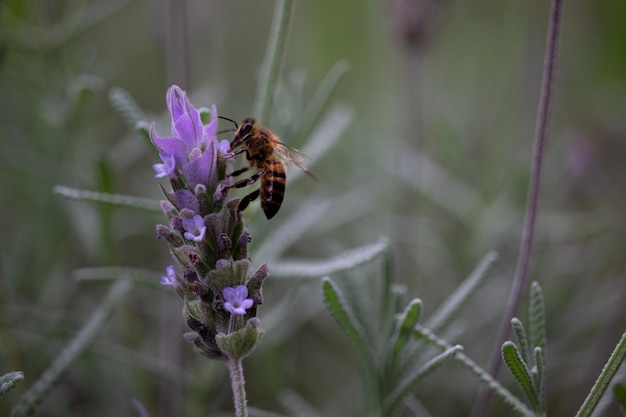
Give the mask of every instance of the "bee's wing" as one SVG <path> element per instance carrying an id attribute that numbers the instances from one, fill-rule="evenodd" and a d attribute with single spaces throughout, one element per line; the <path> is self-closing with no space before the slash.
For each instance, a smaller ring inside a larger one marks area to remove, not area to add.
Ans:
<path id="1" fill-rule="evenodd" d="M 295 165 L 313 179 L 317 180 L 314 174 L 305 167 L 301 160 L 307 159 L 306 155 L 300 151 L 296 148 L 286 144 L 279 140 L 271 140 L 275 150 L 278 155 L 283 159 Z"/>

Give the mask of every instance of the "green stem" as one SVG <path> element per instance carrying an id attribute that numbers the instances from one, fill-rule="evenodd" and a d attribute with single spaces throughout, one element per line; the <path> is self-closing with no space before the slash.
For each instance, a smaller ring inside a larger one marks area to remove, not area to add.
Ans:
<path id="1" fill-rule="evenodd" d="M 596 408 L 605 392 L 609 386 L 611 381 L 626 358 L 626 331 L 622 336 L 622 337 L 609 359 L 584 402 L 575 417 L 586 417 L 591 416 Z"/>
<path id="2" fill-rule="evenodd" d="M 280 67 L 285 51 L 286 40 L 293 7 L 293 0 L 278 0 L 276 4 L 275 12 L 264 61 L 261 70 L 256 98 L 255 99 L 253 113 L 258 120 L 263 123 L 267 123 L 271 109 L 272 100 L 272 96 L 277 80 Z"/>
<path id="3" fill-rule="evenodd" d="M 245 389 L 245 381 L 243 373 L 242 359 L 236 358 L 229 358 L 228 364 L 230 373 L 231 383 L 236 417 L 248 417 L 246 394 Z"/>

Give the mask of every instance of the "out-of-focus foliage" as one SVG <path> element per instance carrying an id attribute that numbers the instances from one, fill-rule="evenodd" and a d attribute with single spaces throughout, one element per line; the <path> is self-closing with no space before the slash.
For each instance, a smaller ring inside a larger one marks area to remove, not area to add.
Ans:
<path id="1" fill-rule="evenodd" d="M 289 266 L 294 259 L 326 259 L 387 236 L 395 256 L 395 275 L 410 295 L 423 299 L 424 316 L 428 318 L 486 252 L 495 248 L 501 255 L 484 287 L 465 305 L 445 337 L 464 346 L 464 353 L 483 366 L 492 350 L 514 269 L 522 221 L 548 14 L 547 2 L 463 2 L 320 0 L 296 4 L 271 125 L 286 143 L 301 148 L 310 133 L 295 128 L 319 85 L 338 61 L 350 64 L 329 102 L 327 118 L 340 111 L 354 118 L 330 152 L 311 167 L 319 181 L 299 180 L 290 184 L 280 215 L 268 223 L 253 206 L 249 212 L 253 251 Z M 108 99 L 111 88 L 124 88 L 150 120 L 160 118 L 159 131 L 167 129 L 165 90 L 174 80 L 167 79 L 167 13 L 163 3 L 148 1 L 3 1 L 0 8 L 0 375 L 23 370 L 25 379 L 1 397 L 0 415 L 4 415 L 78 331 L 106 293 L 111 282 L 75 279 L 78 267 L 121 266 L 160 271 L 170 262 L 164 246 L 154 238 L 154 224 L 163 221 L 160 213 L 66 200 L 52 192 L 55 184 L 107 193 L 159 199 L 151 165 L 157 158 L 142 136 L 132 131 Z M 603 0 L 566 3 L 532 277 L 541 282 L 546 304 L 547 414 L 573 416 L 624 330 L 626 203 L 626 120 L 623 113 L 626 100 L 626 2 Z M 183 341 L 179 299 L 158 287 L 135 285 L 97 338 L 43 402 L 39 416 L 133 415 L 135 398 L 154 416 L 230 414 L 231 396 L 225 367 L 204 360 Z M 354 352 L 324 309 L 318 282 L 268 278 L 260 320 L 268 334 L 246 363 L 248 402 L 261 409 L 290 414 L 304 404 L 322 415 L 360 415 L 361 384 Z M 221 114 L 238 120 L 250 116 L 273 10 L 271 1 L 188 2 L 192 102 L 203 105 L 217 104 Z M 466 416 L 476 396 L 477 379 L 463 370 L 447 365 L 417 389 L 432 416 Z M 303 236 L 284 245 L 274 232 L 301 210 L 301 217 L 313 221 Z M 347 272 L 355 289 L 376 284 L 379 265 L 364 265 Z M 503 374 L 502 382 L 514 392 L 515 381 Z M 507 409 L 494 400 L 492 416 Z M 362 305 L 361 317 L 374 313 Z M 604 415 L 618 414 L 615 406 Z"/>

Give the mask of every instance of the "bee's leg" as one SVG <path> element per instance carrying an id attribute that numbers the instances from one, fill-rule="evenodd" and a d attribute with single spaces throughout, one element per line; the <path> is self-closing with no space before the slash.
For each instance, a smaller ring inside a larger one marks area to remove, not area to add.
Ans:
<path id="1" fill-rule="evenodd" d="M 240 175 L 245 172 L 249 170 L 249 167 L 244 167 L 238 170 L 234 171 L 227 176 L 231 177 L 235 177 Z"/>
<path id="2" fill-rule="evenodd" d="M 224 187 L 226 189 L 238 188 L 242 188 L 248 185 L 251 185 L 257 182 L 260 177 L 266 172 L 268 166 L 264 166 L 260 169 L 254 174 L 248 178 L 242 179 L 228 186 Z M 244 172 L 246 171 L 241 171 Z"/>
<path id="3" fill-rule="evenodd" d="M 234 152 L 230 152 L 224 155 L 220 156 L 218 156 L 218 159 L 230 159 L 235 157 L 245 152 L 247 160 L 251 160 L 251 156 L 249 152 L 246 148 L 242 148 Z"/>
<path id="4" fill-rule="evenodd" d="M 256 189 L 256 190 L 247 195 L 240 200 L 238 207 L 238 211 L 242 211 L 246 209 L 250 202 L 251 202 L 258 198 L 260 194 L 260 189 Z"/>

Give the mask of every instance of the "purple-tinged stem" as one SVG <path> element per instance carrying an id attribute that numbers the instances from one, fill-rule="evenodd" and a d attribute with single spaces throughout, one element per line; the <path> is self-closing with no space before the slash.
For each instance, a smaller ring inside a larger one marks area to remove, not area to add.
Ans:
<path id="1" fill-rule="evenodd" d="M 232 388 L 233 392 L 233 397 L 236 417 L 248 417 L 245 387 L 245 382 L 243 373 L 242 358 L 229 358 L 228 363 Z"/>
<path id="2" fill-rule="evenodd" d="M 553 0 L 547 37 L 543 71 L 543 77 L 535 129 L 534 141 L 531 164 L 531 176 L 528 190 L 527 203 L 516 272 L 505 315 L 501 325 L 495 348 L 491 356 L 488 368 L 488 373 L 496 379 L 501 364 L 500 347 L 509 337 L 511 329 L 510 321 L 516 314 L 527 287 L 528 278 L 531 262 L 538 208 L 545 145 L 550 118 L 552 103 L 552 95 L 554 84 L 554 77 L 562 12 L 562 0 Z M 485 416 L 491 396 L 490 391 L 485 387 L 481 387 L 472 415 L 476 417 Z"/>
<path id="3" fill-rule="evenodd" d="M 168 80 L 170 85 L 175 84 L 179 86 L 184 90 L 188 90 L 190 86 L 190 70 L 188 25 L 186 0 L 166 0 L 167 26 L 167 38 L 166 42 L 167 50 L 167 60 Z"/>

